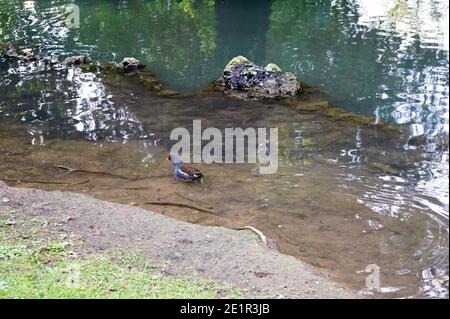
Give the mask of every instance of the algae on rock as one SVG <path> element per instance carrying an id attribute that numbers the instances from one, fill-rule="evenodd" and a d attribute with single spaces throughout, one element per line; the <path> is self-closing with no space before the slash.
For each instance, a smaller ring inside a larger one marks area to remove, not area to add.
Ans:
<path id="1" fill-rule="evenodd" d="M 248 98 L 266 98 L 295 97 L 301 92 L 301 85 L 294 74 L 287 72 L 283 72 L 279 66 L 273 63 L 269 63 L 265 68 L 258 66 L 243 56 L 237 56 L 230 60 L 225 68 L 219 81 L 217 82 L 224 92 L 229 95 L 245 99 Z"/>

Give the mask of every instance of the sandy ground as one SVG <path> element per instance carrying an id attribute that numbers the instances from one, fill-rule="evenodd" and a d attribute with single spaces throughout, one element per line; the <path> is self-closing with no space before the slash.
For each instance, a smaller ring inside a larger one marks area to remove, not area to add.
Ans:
<path id="1" fill-rule="evenodd" d="M 199 226 L 180 221 L 140 208 L 101 201 L 84 195 L 60 191 L 50 192 L 34 189 L 26 189 L 12 188 L 0 181 L 0 211 L 15 210 L 16 214 L 23 218 L 45 218 L 49 223 L 48 227 L 53 234 L 70 234 L 71 237 L 84 241 L 86 249 L 95 252 L 107 252 L 118 248 L 138 252 L 151 261 L 158 270 L 168 275 L 211 279 L 241 288 L 246 298 L 357 298 L 357 294 L 332 282 L 327 274 L 318 271 L 291 256 L 284 255 L 264 245 L 258 235 L 250 230 L 233 230 L 220 227 Z"/>

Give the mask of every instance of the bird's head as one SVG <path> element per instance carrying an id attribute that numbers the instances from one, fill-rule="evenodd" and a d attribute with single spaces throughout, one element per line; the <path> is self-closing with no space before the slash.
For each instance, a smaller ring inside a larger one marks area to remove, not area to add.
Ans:
<path id="1" fill-rule="evenodd" d="M 182 163 L 181 159 L 176 155 L 174 154 L 169 154 L 166 159 L 166 160 L 170 160 L 174 166 L 177 165 L 181 165 Z"/>

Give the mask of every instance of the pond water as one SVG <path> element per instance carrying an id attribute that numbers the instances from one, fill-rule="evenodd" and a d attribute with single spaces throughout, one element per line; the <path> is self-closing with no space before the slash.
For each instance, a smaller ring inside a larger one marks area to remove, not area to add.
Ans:
<path id="1" fill-rule="evenodd" d="M 127 55 L 139 58 L 168 88 L 188 93 L 174 97 L 159 96 L 147 90 L 136 78 L 106 73 L 91 73 L 68 67 L 52 68 L 41 62 L 26 64 L 0 59 L 0 177 L 12 185 L 84 192 L 103 199 L 142 206 L 190 222 L 231 227 L 254 226 L 275 240 L 279 249 L 330 273 L 337 280 L 359 291 L 379 297 L 448 297 L 448 1 L 381 1 L 375 7 L 373 1 L 143 1 L 74 1 L 80 10 L 80 28 L 69 29 L 65 26 L 64 1 L 0 1 L 0 40 L 33 47 L 41 56 L 55 59 L 83 53 L 95 61 L 117 62 Z M 177 127 L 191 128 L 193 119 L 201 119 L 203 127 L 279 127 L 280 167 L 275 175 L 258 175 L 251 164 L 227 165 L 221 164 L 199 165 L 206 175 L 206 185 L 189 185 L 172 182 L 170 164 L 163 160 L 171 146 L 170 131 Z M 244 101 L 226 97 L 218 92 L 199 91 L 217 78 L 230 58 L 241 54 L 261 65 L 273 62 L 294 73 L 303 81 L 321 89 L 311 97 L 357 114 L 373 116 L 373 121 L 397 124 L 391 127 L 367 125 L 356 120 L 345 120 L 315 112 L 298 112 L 284 102 Z M 380 266 L 380 292 L 365 289 L 366 268 L 370 263 Z M 148 204 L 155 201 L 186 202 L 210 211 L 206 212 Z M 68 172 L 57 165 L 72 167 L 91 172 Z"/>

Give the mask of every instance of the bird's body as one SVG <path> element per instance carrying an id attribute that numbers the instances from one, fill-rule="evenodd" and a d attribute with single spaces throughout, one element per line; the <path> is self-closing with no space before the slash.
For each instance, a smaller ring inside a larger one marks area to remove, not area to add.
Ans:
<path id="1" fill-rule="evenodd" d="M 180 159 L 175 155 L 169 155 L 167 159 L 172 161 L 173 170 L 175 178 L 187 182 L 193 182 L 198 181 L 202 182 L 203 176 L 203 175 L 200 170 L 199 170 L 195 168 L 184 165 Z"/>

